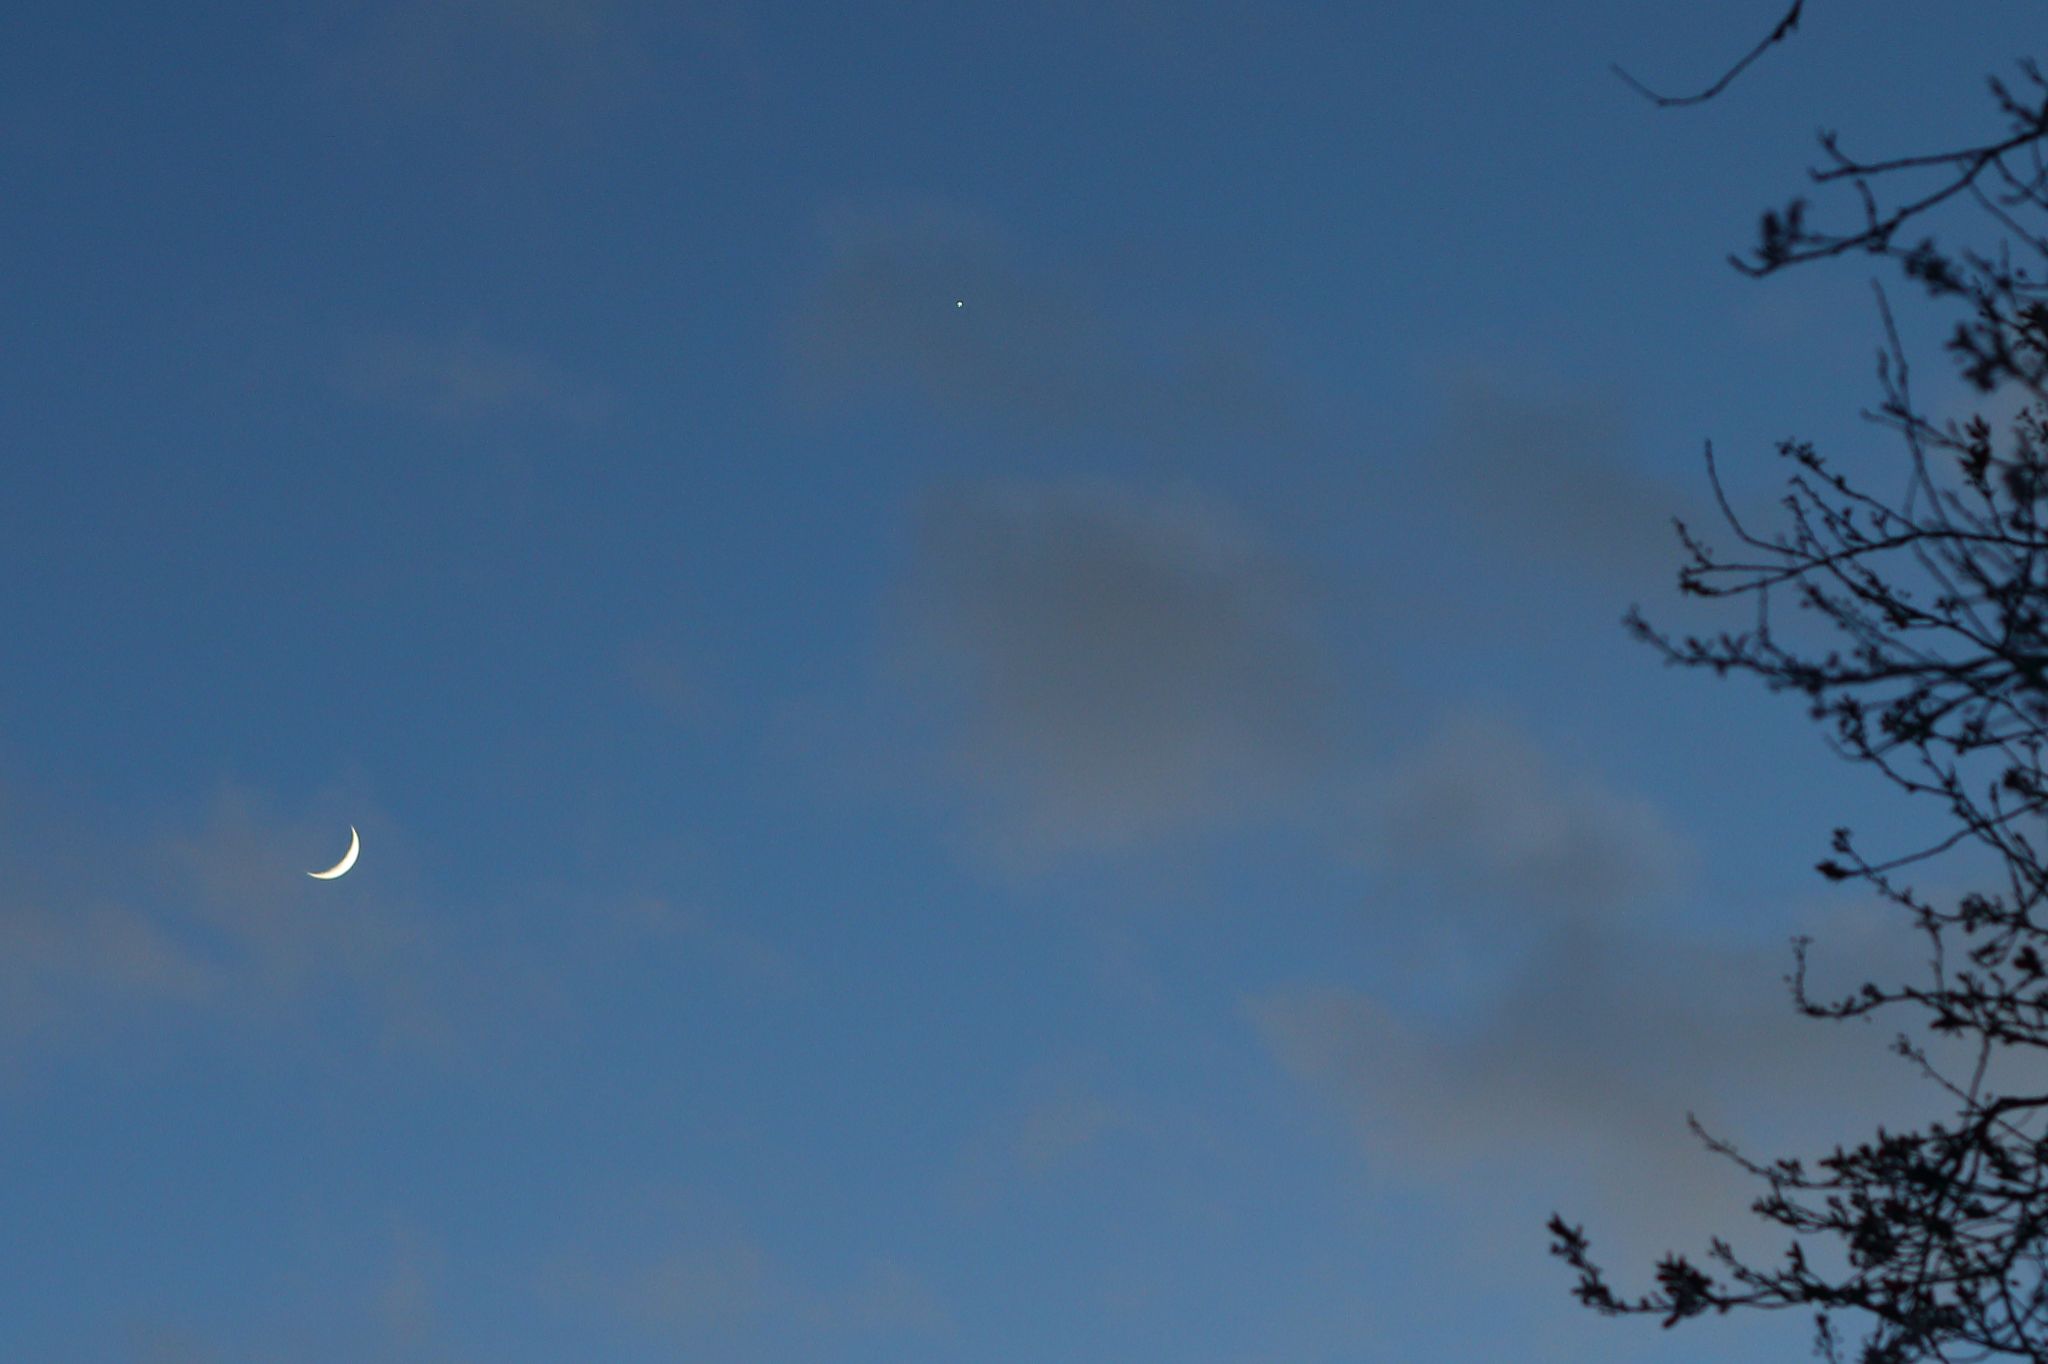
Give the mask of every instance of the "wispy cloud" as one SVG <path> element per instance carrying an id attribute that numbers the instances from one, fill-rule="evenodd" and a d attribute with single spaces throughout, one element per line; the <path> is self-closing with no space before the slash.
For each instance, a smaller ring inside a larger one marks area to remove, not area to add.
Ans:
<path id="1" fill-rule="evenodd" d="M 468 976 L 423 914 L 401 832 L 361 792 L 353 793 L 345 818 L 333 792 L 317 801 L 314 813 L 285 814 L 258 791 L 226 786 L 202 811 L 167 824 L 160 833 L 131 837 L 72 829 L 34 840 L 35 853 L 15 852 L 0 861 L 0 1037 L 14 1060 L 37 1055 L 148 1020 L 210 1018 L 277 1021 L 320 997 L 348 999 L 368 1026 L 388 1039 L 437 1037 L 445 1030 L 444 1006 L 465 991 Z M 362 826 L 373 863 L 334 883 L 310 881 L 305 871 L 332 862 L 345 845 L 350 820 Z"/>
<path id="2" fill-rule="evenodd" d="M 1786 944 L 1743 948 L 1601 924 L 1554 922 L 1492 999 L 1455 1020 L 1426 1019 L 1364 989 L 1316 986 L 1269 992 L 1246 1000 L 1246 1014 L 1286 1068 L 1349 1111 L 1371 1160 L 1449 1192 L 1483 1190 L 1511 1176 L 1518 1198 L 1537 1190 L 1577 1202 L 1578 1215 L 1595 1218 L 1632 1272 L 1676 1242 L 1703 1250 L 1708 1235 L 1723 1234 L 1745 1253 L 1773 1259 L 1783 1244 L 1744 1210 L 1760 1188 L 1700 1143 L 1684 1124 L 1687 1111 L 1756 1158 L 1818 1154 L 1808 1143 L 1866 1137 L 1880 1120 L 1897 1130 L 1953 1108 L 1946 1095 L 1885 1048 L 1893 1029 L 1801 1019 L 1781 982 L 1792 961 Z M 1815 995 L 1831 998 L 1865 979 L 1896 980 L 1920 976 L 1910 933 L 1873 933 L 1862 907 L 1822 916 L 1816 935 L 1833 950 L 1817 958 Z M 1954 1067 L 1959 1055 L 1935 1047 L 1936 1061 Z"/>
<path id="3" fill-rule="evenodd" d="M 768 939 L 735 924 L 700 903 L 679 901 L 663 896 L 634 896 L 620 904 L 616 923 L 633 937 L 635 952 L 672 947 L 689 958 L 707 964 L 739 990 L 750 995 L 784 997 L 807 988 L 811 976 L 800 963 Z"/>
<path id="4" fill-rule="evenodd" d="M 871 386 L 908 388 L 956 417 L 992 420 L 1031 436 L 1103 434 L 1167 443 L 1222 440 L 1263 443 L 1287 433 L 1291 406 L 1286 384 L 1258 352 L 1220 328 L 1139 322 L 1115 314 L 1054 271 L 1026 265 L 1019 248 L 993 223 L 962 210 L 929 202 L 840 212 L 827 226 L 828 264 L 795 323 L 794 350 L 800 391 L 813 400 L 841 397 Z"/>
<path id="5" fill-rule="evenodd" d="M 541 354 L 501 345 L 470 330 L 441 337 L 387 332 L 358 337 L 346 344 L 331 373 L 336 386 L 358 398 L 452 422 L 470 422 L 497 417 L 538 417 L 575 426 L 600 421 L 612 408 L 612 398 L 602 386 L 574 376 Z"/>
<path id="6" fill-rule="evenodd" d="M 608 97 L 648 71 L 646 60 L 623 7 L 613 0 L 385 0 L 353 11 L 346 24 L 320 38 L 332 53 L 331 80 L 377 103 L 455 100 L 466 103 L 492 96 L 495 105 L 516 94 L 522 104 L 558 104 Z"/>
<path id="7" fill-rule="evenodd" d="M 1444 716 L 1420 745 L 1400 755 L 1364 782 L 1359 849 L 1370 864 L 1390 871 L 1417 872 L 1455 894 L 1513 903 L 1518 914 L 1533 906 L 1549 913 L 1607 920 L 1678 892 L 1693 853 L 1647 800 L 1617 791 L 1588 773 L 1573 771 L 1543 753 L 1528 734 L 1500 716 L 1462 711 Z"/>
<path id="8" fill-rule="evenodd" d="M 69 903 L 22 892 L 18 882 L 15 894 L 0 912 L 1 1024 L 18 1035 L 40 1033 L 113 1002 L 132 1006 L 138 1003 L 198 1004 L 217 996 L 224 976 L 219 966 L 142 913 L 118 903 Z"/>
<path id="9" fill-rule="evenodd" d="M 1744 1211 L 1758 1190 L 1686 1129 L 1687 1111 L 1756 1156 L 1812 1153 L 1775 1144 L 1863 1135 L 1838 1124 L 1925 1120 L 1947 1106 L 1946 1096 L 1885 1048 L 1894 1029 L 1810 1021 L 1796 1014 L 1783 979 L 1793 963 L 1787 942 L 1745 943 L 1702 931 L 1713 916 L 1697 900 L 1692 873 L 1698 854 L 1651 803 L 1543 751 L 1531 736 L 1499 716 L 1455 712 L 1366 780 L 1358 847 L 1379 877 L 1369 913 L 1386 955 L 1369 980 L 1321 981 L 1257 993 L 1243 1002 L 1250 1022 L 1288 1071 L 1351 1114 L 1369 1161 L 1414 1183 L 1475 1200 L 1475 1216 L 1488 1217 L 1483 1190 L 1546 1191 L 1606 1225 L 1609 1245 L 1632 1259 L 1718 1234 L 1768 1260 L 1779 1248 Z M 1836 899 L 1796 905 L 1786 935 L 1801 924 L 1816 937 L 1811 994 L 1831 999 L 1864 982 L 1924 977 L 1924 943 L 1886 907 Z"/>
<path id="10" fill-rule="evenodd" d="M 133 1325 L 127 1333 L 132 1356 L 140 1364 L 220 1364 L 227 1356 L 208 1345 L 195 1335 L 177 1326 L 155 1323 Z"/>
<path id="11" fill-rule="evenodd" d="M 414 1352 L 429 1343 L 436 1329 L 437 1300 L 446 1262 L 446 1249 L 419 1224 L 409 1219 L 393 1217 L 390 1222 L 391 1249 L 385 1276 L 376 1293 L 376 1313 L 395 1348 Z"/>
<path id="12" fill-rule="evenodd" d="M 555 1260 L 541 1273 L 540 1296 L 571 1318 L 603 1322 L 606 1334 L 663 1342 L 701 1358 L 790 1360 L 834 1355 L 856 1341 L 944 1335 L 953 1328 L 950 1314 L 927 1279 L 897 1260 L 868 1258 L 835 1281 L 803 1276 L 751 1237 L 728 1238 L 682 1239 L 636 1251 L 578 1248 Z"/>
<path id="13" fill-rule="evenodd" d="M 621 680 L 629 692 L 672 723 L 689 728 L 702 728 L 723 712 L 723 700 L 712 684 L 713 671 L 702 653 L 672 634 L 658 633 L 632 637 L 619 650 L 618 663 Z"/>
<path id="14" fill-rule="evenodd" d="M 1669 582 L 1683 556 L 1670 522 L 1675 515 L 1702 530 L 1717 526 L 1698 466 L 1685 466 L 1700 479 L 1670 484 L 1641 472 L 1629 457 L 1626 422 L 1621 404 L 1596 394 L 1567 392 L 1530 398 L 1480 376 L 1467 375 L 1452 382 L 1441 408 L 1441 426 L 1423 450 L 1426 485 L 1447 512 L 1490 544 L 1606 582 L 1623 584 L 1634 595 Z"/>
<path id="15" fill-rule="evenodd" d="M 1142 496 L 1104 483 L 991 483 L 933 496 L 921 515 L 921 563 L 911 590 L 913 629 L 907 650 L 911 676 L 936 689 L 952 717 L 950 776 L 977 802 L 989 851 L 1022 862 L 1133 845 L 1225 818 L 1272 813 L 1326 760 L 1339 725 L 1331 666 L 1318 635 L 1310 592 L 1243 519 L 1222 505 L 1191 495 Z"/>
<path id="16" fill-rule="evenodd" d="M 200 824 L 166 837 L 160 846 L 167 875 L 166 910 L 205 938 L 222 970 L 233 972 L 241 1001 L 264 1006 L 289 1004 L 316 990 L 341 986 L 384 1008 L 399 1008 L 418 982 L 406 979 L 432 952 L 425 920 L 413 905 L 403 837 L 368 801 L 358 801 L 350 819 L 285 815 L 258 791 L 229 786 L 218 794 Z M 366 830 L 381 865 L 331 883 L 309 881 L 305 871 L 328 863 L 352 821 Z M 347 904 L 350 912 L 335 913 L 336 902 Z"/>
<path id="17" fill-rule="evenodd" d="M 1021 1079 L 1014 1094 L 992 1112 L 963 1147 L 943 1186 L 945 1199 L 963 1210 L 980 1210 L 1011 1192 L 1027 1189 L 1086 1163 L 1117 1135 L 1138 1125 L 1138 1114 L 1127 1100 L 1112 1094 L 1077 1065 L 1071 1063 L 1036 1066 Z"/>

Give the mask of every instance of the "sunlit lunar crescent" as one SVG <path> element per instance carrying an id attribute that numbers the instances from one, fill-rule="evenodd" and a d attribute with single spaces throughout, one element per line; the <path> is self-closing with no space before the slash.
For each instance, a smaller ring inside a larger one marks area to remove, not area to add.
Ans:
<path id="1" fill-rule="evenodd" d="M 351 840 L 349 848 L 343 858 L 333 867 L 325 871 L 308 872 L 307 875 L 315 879 L 335 879 L 347 873 L 356 862 L 360 849 L 360 841 L 355 828 L 351 825 Z"/>

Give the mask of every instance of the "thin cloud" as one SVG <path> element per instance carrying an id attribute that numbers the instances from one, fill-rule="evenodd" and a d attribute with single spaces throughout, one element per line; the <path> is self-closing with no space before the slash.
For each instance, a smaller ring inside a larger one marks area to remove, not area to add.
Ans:
<path id="1" fill-rule="evenodd" d="M 648 634 L 629 639 L 617 653 L 620 681 L 634 697 L 674 724 L 691 729 L 706 729 L 728 709 L 712 683 L 712 672 L 701 652 L 670 634 Z"/>
<path id="2" fill-rule="evenodd" d="M 1065 1094 L 1035 1105 L 1024 1114 L 1016 1135 L 1014 1151 L 1019 1162 L 1030 1170 L 1044 1170 L 1072 1159 L 1130 1120 L 1122 1106 L 1092 1094 Z"/>
<path id="3" fill-rule="evenodd" d="M 581 1250 L 553 1264 L 542 1274 L 541 1295 L 572 1316 L 593 1317 L 633 1335 L 720 1358 L 805 1358 L 876 1338 L 942 1335 L 953 1329 L 951 1316 L 926 1278 L 898 1262 L 881 1258 L 866 1260 L 841 1281 L 820 1283 L 804 1279 L 753 1239 L 741 1238 L 670 1245 L 645 1254 L 598 1257 Z"/>
<path id="4" fill-rule="evenodd" d="M 170 874 L 167 907 L 212 942 L 216 959 L 236 976 L 239 987 L 257 1001 L 284 1005 L 324 986 L 337 984 L 397 1003 L 388 993 L 403 988 L 403 976 L 428 948 L 424 921 L 405 905 L 403 892 L 371 894 L 365 868 L 351 873 L 355 880 L 314 884 L 303 873 L 319 864 L 347 826 L 346 821 L 283 816 L 259 793 L 231 787 L 218 794 L 201 826 L 165 839 L 162 855 Z M 402 837 L 372 809 L 353 817 L 370 830 L 369 842 L 381 843 L 379 875 L 386 887 L 401 886 L 407 876 Z M 332 913 L 332 900 L 348 895 L 352 913 Z"/>
<path id="5" fill-rule="evenodd" d="M 828 263 L 795 321 L 793 350 L 800 393 L 814 401 L 837 400 L 872 387 L 907 387 L 954 416 L 991 419 L 1032 436 L 1103 434 L 1172 444 L 1218 440 L 1266 443 L 1287 433 L 1290 405 L 1285 384 L 1260 355 L 1220 329 L 1144 326 L 1115 315 L 1048 270 L 1030 268 L 1000 230 L 984 220 L 937 204 L 841 213 L 828 225 Z"/>
<path id="6" fill-rule="evenodd" d="M 1424 1020 L 1366 991 L 1316 986 L 1274 991 L 1245 1000 L 1246 1015 L 1286 1069 L 1349 1112 L 1371 1161 L 1443 1189 L 1469 1191 L 1511 1176 L 1518 1191 L 1541 1188 L 1578 1201 L 1585 1216 L 1602 1222 L 1618 1268 L 1681 1243 L 1703 1249 L 1708 1235 L 1722 1234 L 1745 1253 L 1771 1260 L 1784 1238 L 1744 1211 L 1760 1187 L 1722 1158 L 1707 1151 L 1684 1124 L 1687 1111 L 1755 1158 L 1818 1154 L 1817 1143 L 1867 1136 L 1880 1121 L 1896 1131 L 1953 1109 L 1947 1096 L 1885 1048 L 1905 1015 L 1868 1025 L 1805 1020 L 1793 1008 L 1782 978 L 1792 964 L 1788 946 L 1736 947 L 1582 924 L 1557 924 L 1489 1004 L 1456 1021 Z M 1873 933 L 1864 907 L 1858 915 L 1834 914 L 1815 936 L 1831 949 L 1816 964 L 1815 996 L 1832 999 L 1852 982 L 1917 978 L 1911 933 Z M 1934 1046 L 1929 1054 L 1956 1076 L 1957 1053 Z"/>
<path id="7" fill-rule="evenodd" d="M 612 408 L 611 396 L 601 386 L 575 377 L 542 355 L 497 344 L 471 331 L 440 337 L 385 333 L 349 342 L 334 367 L 331 379 L 338 388 L 360 399 L 460 424 L 504 416 L 535 416 L 569 425 L 587 425 L 601 420 Z"/>
<path id="8" fill-rule="evenodd" d="M 933 496 L 924 508 L 909 671 L 936 692 L 951 721 L 949 776 L 975 800 L 990 851 L 1025 861 L 1124 848 L 1224 820 L 1275 813 L 1322 767 L 1339 727 L 1332 674 L 1305 587 L 1247 524 L 1223 506 L 1187 495 L 1144 497 L 1107 485 L 1003 483 Z"/>
<path id="9" fill-rule="evenodd" d="M 1037 1067 L 1022 1079 L 1015 1094 L 986 1120 L 963 1147 L 942 1188 L 943 1198 L 959 1210 L 981 1210 L 1010 1193 L 1036 1187 L 1066 1171 L 1085 1165 L 1113 1138 L 1138 1126 L 1138 1115 L 1127 1101 L 1106 1092 L 1072 1063 Z"/>
<path id="10" fill-rule="evenodd" d="M 1467 897 L 1513 901 L 1518 914 L 1530 908 L 1608 919 L 1681 890 L 1693 853 L 1648 801 L 1613 789 L 1589 774 L 1566 770 L 1541 752 L 1526 733 L 1500 717 L 1473 712 L 1445 716 L 1428 739 L 1365 782 L 1358 850 L 1371 866 L 1415 873 Z"/>
<path id="11" fill-rule="evenodd" d="M 192 928 L 158 911 L 149 893 L 156 874 L 148 846 L 95 835 L 90 821 L 39 821 L 32 804 L 21 802 L 8 813 L 21 837 L 0 848 L 0 1038 L 11 1053 L 35 1052 L 159 1009 L 182 1011 L 206 1007 L 221 998 L 233 976 Z"/>
<path id="12" fill-rule="evenodd" d="M 0 912 L 0 1028 L 19 1036 L 43 1033 L 110 1005 L 163 1004 L 193 1006 L 217 996 L 224 977 L 219 967 L 143 914 L 118 903 L 67 905 L 38 896 L 24 896 L 17 894 Z"/>
<path id="13" fill-rule="evenodd" d="M 224 1364 L 227 1356 L 204 1342 L 194 1334 L 179 1327 L 156 1324 L 132 1325 L 127 1332 L 132 1357 L 140 1364 Z"/>
<path id="14" fill-rule="evenodd" d="M 379 865 L 333 883 L 310 881 L 304 871 L 331 862 L 346 839 L 347 818 L 283 815 L 258 793 L 227 787 L 197 819 L 152 838 L 64 831 L 34 840 L 35 855 L 17 852 L 0 864 L 0 1037 L 10 1060 L 22 1060 L 143 1022 L 211 1017 L 276 1020 L 318 997 L 347 997 L 384 1035 L 428 1038 L 446 1025 L 433 1002 L 461 992 L 462 981 L 416 905 L 400 836 L 369 802 L 358 797 L 349 804 Z"/>
<path id="15" fill-rule="evenodd" d="M 1385 881 L 1374 902 L 1388 967 L 1371 986 L 1312 984 L 1263 992 L 1243 1001 L 1249 1022 L 1289 1072 L 1349 1113 L 1372 1164 L 1459 1196 L 1511 1177 L 1517 1190 L 1548 1189 L 1606 1225 L 1617 1263 L 1724 1234 L 1743 1252 L 1770 1260 L 1782 1246 L 1745 1210 L 1758 1189 L 1687 1130 L 1687 1111 L 1755 1157 L 1811 1153 L 1809 1144 L 1940 1117 L 1948 1098 L 1885 1047 L 1905 1018 L 1830 1024 L 1798 1015 L 1783 979 L 1794 963 L 1786 941 L 1750 945 L 1707 939 L 1685 928 L 1695 853 L 1649 804 L 1551 758 L 1505 720 L 1457 714 L 1370 780 L 1358 846 Z M 1884 906 L 1833 899 L 1802 914 L 1816 940 L 1808 989 L 1814 998 L 1834 999 L 1864 982 L 1922 979 L 1925 943 Z M 1955 1075 L 1956 1053 L 1934 1046 L 1929 1053 Z M 1840 1130 L 1842 1113 L 1854 1114 L 1858 1132 Z"/>
<path id="16" fill-rule="evenodd" d="M 1536 400 L 1515 396 L 1499 385 L 1471 378 L 1456 383 L 1443 406 L 1442 428 L 1425 447 L 1425 471 L 1448 512 L 1506 549 L 1598 579 L 1626 584 L 1632 593 L 1670 580 L 1683 555 L 1670 522 L 1676 515 L 1698 530 L 1718 527 L 1719 517 L 1709 514 L 1697 484 L 1670 485 L 1639 472 L 1627 458 L 1626 426 L 1620 404 L 1589 394 L 1564 394 Z"/>
<path id="17" fill-rule="evenodd" d="M 699 903 L 678 901 L 664 896 L 637 896 L 624 901 L 617 911 L 617 923 L 631 935 L 635 952 L 672 948 L 688 960 L 704 963 L 747 996 L 784 998 L 808 988 L 811 974 L 786 952 L 767 939 L 738 926 Z"/>
<path id="18" fill-rule="evenodd" d="M 375 1294 L 376 1313 L 395 1347 L 409 1351 L 421 1350 L 433 1337 L 437 1322 L 437 1303 L 446 1266 L 446 1249 L 413 1221 L 393 1216 L 390 1220 L 391 1250 L 387 1271 Z"/>
<path id="19" fill-rule="evenodd" d="M 648 72 L 645 54 L 615 0 L 386 0 L 349 17 L 346 25 L 314 38 L 336 53 L 328 72 L 333 83 L 379 105 L 444 101 L 504 103 L 564 105 L 610 97 Z"/>

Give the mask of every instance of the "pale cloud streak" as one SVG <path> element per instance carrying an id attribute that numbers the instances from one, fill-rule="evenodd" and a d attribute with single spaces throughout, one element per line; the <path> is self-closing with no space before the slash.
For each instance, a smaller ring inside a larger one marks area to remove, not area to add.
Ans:
<path id="1" fill-rule="evenodd" d="M 628 933 L 632 953 L 669 950 L 694 963 L 703 962 L 735 989 L 751 997 L 784 999 L 810 988 L 813 974 L 787 951 L 702 904 L 662 896 L 645 895 L 628 898 L 616 910 L 616 923 Z"/>
<path id="2" fill-rule="evenodd" d="M 613 398 L 601 385 L 579 378 L 541 354 L 501 344 L 470 330 L 434 336 L 389 332 L 361 336 L 346 344 L 331 373 L 335 386 L 357 398 L 453 423 L 467 423 L 502 417 L 536 417 L 572 426 L 595 424 L 612 410 Z"/>
<path id="3" fill-rule="evenodd" d="M 516 93 L 524 104 L 563 105 L 608 98 L 646 74 L 649 67 L 622 7 L 612 0 L 388 0 L 361 9 L 335 31 L 306 40 L 332 46 L 330 80 L 375 104 L 454 101 L 464 105 L 487 97 L 494 106 Z"/>
<path id="4" fill-rule="evenodd" d="M 385 1040 L 441 1038 L 449 1025 L 442 1012 L 452 998 L 474 993 L 472 975 L 458 964 L 422 909 L 401 832 L 360 792 L 343 802 L 337 791 L 317 799 L 310 814 L 285 815 L 258 791 L 226 786 L 199 812 L 167 822 L 158 834 L 129 840 L 67 830 L 36 838 L 34 858 L 16 852 L 0 865 L 0 1039 L 17 1062 L 134 1025 L 209 1017 L 278 1023 L 315 998 L 344 997 Z M 364 829 L 366 864 L 334 883 L 310 880 L 305 871 L 332 861 L 344 844 L 351 819 Z"/>
<path id="5" fill-rule="evenodd" d="M 742 1359 L 813 1359 L 881 1338 L 946 1336 L 953 1329 L 950 1315 L 928 1279 L 896 1260 L 867 1258 L 836 1280 L 807 1277 L 751 1237 L 680 1239 L 638 1252 L 596 1254 L 587 1248 L 570 1252 L 543 1269 L 538 1287 L 543 1298 L 571 1317 L 601 1320 L 609 1333 L 690 1350 L 693 1358 Z"/>
<path id="6" fill-rule="evenodd" d="M 940 1190 L 945 1201 L 961 1212 L 981 1212 L 1010 1195 L 1022 1194 L 1098 1158 L 1107 1143 L 1144 1125 L 1131 1102 L 1100 1084 L 1083 1064 L 1067 1062 L 1035 1066 L 1021 1078 L 1014 1093 L 991 1113 L 964 1144 Z"/>

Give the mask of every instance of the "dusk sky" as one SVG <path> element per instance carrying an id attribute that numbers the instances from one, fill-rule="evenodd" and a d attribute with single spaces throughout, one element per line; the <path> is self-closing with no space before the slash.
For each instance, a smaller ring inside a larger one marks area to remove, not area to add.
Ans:
<path id="1" fill-rule="evenodd" d="M 1675 513 L 1723 544 L 1700 454 L 1711 439 L 1736 501 L 1768 524 L 1795 434 L 1890 491 L 1904 457 L 1858 410 L 1877 403 L 1875 262 L 1860 256 L 1753 282 L 1725 261 L 1803 180 L 1823 125 L 1868 155 L 1940 149 L 1995 124 L 1982 84 L 2038 41 L 2038 4 L 1813 3 L 1800 31 L 1712 104 L 1659 112 L 1612 74 L 1696 89 L 1771 27 L 1780 0 L 1345 5 L 1243 0 L 863 4 L 497 0 L 13 4 L 0 17 L 0 1359 L 39 1364 L 648 1364 L 653 1361 L 1130 1364 L 1803 1361 L 1810 1313 L 1604 1321 L 1578 1305 L 1543 1223 L 1582 1221 L 1619 1290 L 1645 1291 L 1655 1258 L 1720 1236 L 1769 1263 L 1785 1240 L 1746 1209 L 1761 1189 L 1687 1133 L 1687 1110 L 1758 1156 L 1809 1155 L 1945 1109 L 1886 1044 L 1901 1027 L 1802 1021 L 1781 980 L 1805 931 L 1822 992 L 1915 976 L 1925 953 L 1897 912 L 1810 870 L 1841 823 L 1883 852 L 1944 827 L 1829 751 L 1798 700 L 1664 666 L 1619 625 L 1629 605 L 1681 631 L 1750 619 L 1676 596 Z M 1936 312 L 1894 288 L 1925 406 L 1965 413 Z"/>

